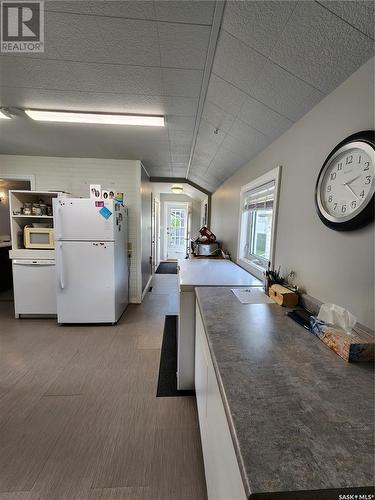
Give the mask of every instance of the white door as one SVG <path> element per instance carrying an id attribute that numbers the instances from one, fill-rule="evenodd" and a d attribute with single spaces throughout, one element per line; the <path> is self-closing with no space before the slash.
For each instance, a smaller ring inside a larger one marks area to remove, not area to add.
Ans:
<path id="1" fill-rule="evenodd" d="M 88 323 L 115 322 L 115 306 L 114 293 L 115 288 L 114 275 L 114 256 L 115 244 L 111 242 L 78 242 L 65 241 L 56 243 L 57 287 L 57 310 L 59 323 Z"/>
<path id="2" fill-rule="evenodd" d="M 187 244 L 186 240 L 187 236 L 187 223 L 188 213 L 187 206 L 179 205 L 167 205 L 167 213 L 166 236 L 167 243 L 166 247 L 167 259 L 180 259 L 186 257 L 186 252 Z"/>
<path id="3" fill-rule="evenodd" d="M 153 256 L 152 254 L 153 266 L 153 274 L 157 268 L 160 263 L 160 202 L 157 198 L 153 198 L 153 225 L 152 246 L 152 250 Z"/>
<path id="4" fill-rule="evenodd" d="M 59 240 L 92 241 L 114 240 L 115 222 L 116 216 L 120 209 L 120 205 L 112 200 L 105 202 L 100 202 L 89 199 L 61 198 L 53 199 L 55 230 L 55 239 Z"/>

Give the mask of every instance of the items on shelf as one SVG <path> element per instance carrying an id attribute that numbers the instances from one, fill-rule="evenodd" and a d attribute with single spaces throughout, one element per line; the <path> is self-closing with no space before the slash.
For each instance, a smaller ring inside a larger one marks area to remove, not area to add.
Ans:
<path id="1" fill-rule="evenodd" d="M 36 217 L 49 216 L 53 216 L 52 206 L 46 203 L 41 199 L 36 202 L 30 203 L 32 202 L 24 202 L 22 206 L 17 210 L 13 210 L 13 215 L 36 216 Z"/>
<path id="2" fill-rule="evenodd" d="M 191 247 L 192 253 L 196 256 L 204 256 L 209 257 L 214 256 L 221 255 L 221 251 L 215 235 L 206 227 L 208 226 L 204 226 L 199 230 L 200 236 L 193 241 L 191 241 Z"/>

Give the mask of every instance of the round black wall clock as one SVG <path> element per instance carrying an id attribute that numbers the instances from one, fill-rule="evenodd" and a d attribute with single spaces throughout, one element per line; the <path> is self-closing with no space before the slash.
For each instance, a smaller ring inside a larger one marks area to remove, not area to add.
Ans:
<path id="1" fill-rule="evenodd" d="M 349 136 L 335 147 L 325 161 L 318 176 L 315 193 L 315 199 L 317 212 L 324 225 L 336 230 L 354 230 L 367 224 L 374 218 L 375 164 L 375 131 L 364 131 Z"/>

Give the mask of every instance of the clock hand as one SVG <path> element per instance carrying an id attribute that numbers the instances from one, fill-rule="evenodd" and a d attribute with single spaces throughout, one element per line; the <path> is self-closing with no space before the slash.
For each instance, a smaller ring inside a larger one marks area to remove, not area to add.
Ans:
<path id="1" fill-rule="evenodd" d="M 360 175 L 357 176 L 351 180 L 344 183 L 345 186 L 347 186 L 362 176 Z"/>
<path id="2" fill-rule="evenodd" d="M 344 185 L 352 192 L 357 199 L 359 199 L 355 192 L 354 191 L 350 186 L 349 183 L 345 183 Z"/>

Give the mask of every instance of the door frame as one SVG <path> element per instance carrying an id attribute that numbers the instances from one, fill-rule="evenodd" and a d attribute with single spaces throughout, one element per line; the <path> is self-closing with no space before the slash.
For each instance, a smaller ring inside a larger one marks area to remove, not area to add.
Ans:
<path id="1" fill-rule="evenodd" d="M 160 201 L 157 196 L 153 196 L 152 217 L 152 273 L 155 274 L 156 270 L 160 263 L 160 205 Z"/>
<path id="2" fill-rule="evenodd" d="M 163 260 L 168 260 L 168 237 L 167 233 L 168 221 L 168 209 L 171 207 L 181 208 L 181 207 L 186 209 L 185 237 L 184 238 L 186 243 L 185 248 L 187 248 L 188 226 L 188 221 L 190 206 L 190 202 L 180 202 L 164 201 L 164 226 L 163 230 L 164 250 Z"/>
<path id="3" fill-rule="evenodd" d="M 1 179 L 18 181 L 23 181 L 30 182 L 30 191 L 35 191 L 35 175 L 31 174 L 32 175 L 24 174 L 19 174 L 3 173 L 5 174 L 0 173 L 0 177 Z"/>

